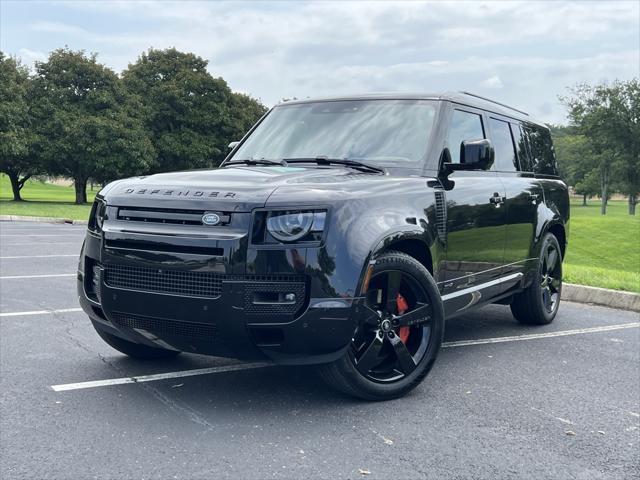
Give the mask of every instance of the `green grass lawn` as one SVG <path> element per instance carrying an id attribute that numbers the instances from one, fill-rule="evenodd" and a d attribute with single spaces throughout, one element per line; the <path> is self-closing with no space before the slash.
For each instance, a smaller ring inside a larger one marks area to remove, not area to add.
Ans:
<path id="1" fill-rule="evenodd" d="M 566 282 L 635 292 L 640 293 L 640 215 L 630 216 L 627 212 L 627 203 L 622 201 L 610 201 L 605 217 L 600 215 L 600 205 L 598 201 L 593 201 L 583 208 L 580 203 L 572 204 L 571 211 L 569 242 L 564 268 L 564 277 Z"/>
<path id="2" fill-rule="evenodd" d="M 600 216 L 599 201 L 592 201 L 585 208 L 578 203 L 572 204 L 569 246 L 565 261 L 564 276 L 567 282 L 635 292 L 640 293 L 640 214 L 634 217 L 627 215 L 627 202 L 617 201 L 610 202 L 606 216 Z M 91 205 L 74 205 L 74 188 L 47 184 L 33 180 L 28 182 L 22 190 L 24 202 L 13 202 L 9 181 L 5 175 L 0 175 L 0 214 L 13 215 L 40 216 L 87 220 Z M 88 201 L 92 201 L 96 191 L 88 192 Z"/>
<path id="3" fill-rule="evenodd" d="M 12 202 L 13 197 L 9 180 L 6 175 L 0 173 L 0 215 L 16 215 L 35 216 L 54 217 L 78 220 L 87 220 L 92 203 L 84 205 L 78 205 L 74 204 L 75 196 L 73 187 L 67 187 L 31 180 L 26 183 L 21 192 L 24 202 Z M 95 191 L 87 191 L 88 202 L 92 202 L 98 187 Z"/>

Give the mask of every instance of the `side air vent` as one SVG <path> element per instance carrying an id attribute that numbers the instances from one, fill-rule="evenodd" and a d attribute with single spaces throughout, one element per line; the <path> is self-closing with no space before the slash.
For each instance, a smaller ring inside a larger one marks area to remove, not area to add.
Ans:
<path id="1" fill-rule="evenodd" d="M 441 242 L 446 246 L 447 242 L 447 217 L 446 200 L 445 193 L 440 190 L 435 190 L 436 210 L 436 224 L 438 237 Z"/>
<path id="2" fill-rule="evenodd" d="M 117 219 L 123 221 L 170 224 L 189 225 L 203 225 L 202 218 L 205 213 L 216 213 L 220 219 L 218 225 L 224 226 L 229 224 L 231 220 L 231 214 L 228 212 L 213 212 L 202 210 L 166 209 L 154 208 L 130 207 L 122 207 L 118 209 Z"/>

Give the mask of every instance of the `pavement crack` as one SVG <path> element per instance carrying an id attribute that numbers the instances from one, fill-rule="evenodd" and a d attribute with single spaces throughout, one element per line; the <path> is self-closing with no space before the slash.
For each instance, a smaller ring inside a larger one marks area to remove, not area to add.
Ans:
<path id="1" fill-rule="evenodd" d="M 154 398 L 162 403 L 175 413 L 186 417 L 190 421 L 199 425 L 205 427 L 206 431 L 211 431 L 215 429 L 215 426 L 202 417 L 197 411 L 172 399 L 157 389 L 147 383 L 139 382 L 133 379 L 135 384 L 147 392 L 151 394 Z"/>
<path id="2" fill-rule="evenodd" d="M 73 334 L 72 330 L 75 326 L 73 321 L 64 320 L 54 314 L 53 317 L 64 324 L 64 332 L 69 341 L 79 348 L 93 355 L 95 355 L 106 365 L 124 377 L 130 378 L 133 382 L 167 407 L 173 412 L 184 416 L 191 421 L 206 428 L 206 431 L 214 430 L 215 426 L 209 422 L 194 410 L 173 400 L 155 388 L 143 382 L 139 382 L 127 372 L 100 353 L 93 350 Z"/>

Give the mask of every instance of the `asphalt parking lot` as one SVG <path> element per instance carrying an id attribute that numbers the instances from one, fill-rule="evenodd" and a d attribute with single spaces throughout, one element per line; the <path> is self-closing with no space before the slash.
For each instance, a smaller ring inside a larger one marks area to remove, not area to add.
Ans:
<path id="1" fill-rule="evenodd" d="M 102 342 L 78 307 L 75 290 L 75 269 L 84 231 L 84 226 L 5 222 L 0 224 L 0 479 L 29 478 L 445 478 L 525 478 L 594 479 L 640 478 L 640 316 L 635 313 L 564 302 L 554 325 L 525 328 L 514 321 L 507 307 L 493 306 L 448 322 L 442 353 L 428 380 L 406 398 L 384 403 L 368 403 L 350 399 L 325 388 L 310 368 L 239 365 L 233 360 L 183 354 L 175 359 L 151 363 L 129 360 Z"/>

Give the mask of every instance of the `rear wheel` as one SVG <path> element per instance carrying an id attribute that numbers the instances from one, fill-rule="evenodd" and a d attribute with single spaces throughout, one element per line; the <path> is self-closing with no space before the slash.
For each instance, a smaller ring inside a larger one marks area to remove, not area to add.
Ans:
<path id="1" fill-rule="evenodd" d="M 385 400 L 400 397 L 416 387 L 425 377 L 433 365 L 442 341 L 444 329 L 444 316 L 439 292 L 433 279 L 427 269 L 413 258 L 403 253 L 390 252 L 377 259 L 372 272 L 366 294 L 365 308 L 368 314 L 355 333 L 350 347 L 344 357 L 333 363 L 319 367 L 321 375 L 329 385 L 347 394 L 369 400 Z"/>
<path id="2" fill-rule="evenodd" d="M 553 234 L 547 233 L 543 238 L 536 277 L 529 287 L 521 293 L 514 296 L 511 306 L 511 310 L 515 318 L 521 323 L 542 325 L 551 323 L 554 319 L 559 308 L 562 286 L 562 263 L 561 250 L 557 239 Z"/>
<path id="3" fill-rule="evenodd" d="M 180 353 L 179 351 L 160 348 L 156 348 L 136 343 L 131 342 L 105 332 L 98 328 L 96 328 L 98 335 L 109 345 L 120 352 L 129 356 L 140 359 L 157 359 L 174 357 Z"/>

